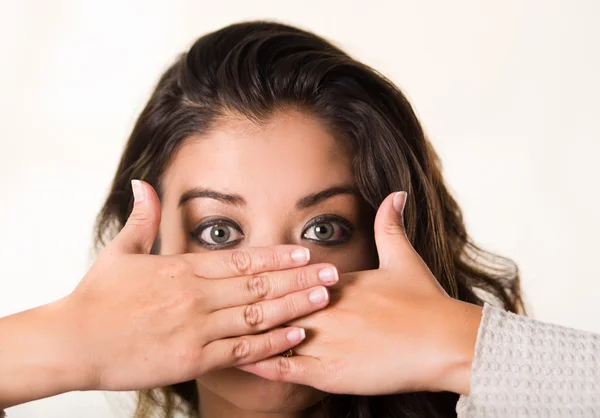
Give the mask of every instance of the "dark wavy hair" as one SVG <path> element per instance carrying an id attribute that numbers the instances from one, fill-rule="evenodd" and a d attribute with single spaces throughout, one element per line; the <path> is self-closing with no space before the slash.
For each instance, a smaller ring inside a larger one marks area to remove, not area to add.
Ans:
<path id="1" fill-rule="evenodd" d="M 308 113 L 321 121 L 350 147 L 355 177 L 361 194 L 374 213 L 388 193 L 400 190 L 408 191 L 405 219 L 408 238 L 450 297 L 480 305 L 485 300 L 511 311 L 524 313 L 517 267 L 509 260 L 486 252 L 475 246 L 467 234 L 460 209 L 443 182 L 440 163 L 407 99 L 395 85 L 373 69 L 357 61 L 318 35 L 289 26 L 270 22 L 247 22 L 229 26 L 201 37 L 164 73 L 139 118 L 127 143 L 107 198 L 97 220 L 96 239 L 99 249 L 123 227 L 133 206 L 130 179 L 142 179 L 153 185 L 161 196 L 161 176 L 174 153 L 188 137 L 206 132 L 217 119 L 236 113 L 260 123 L 278 110 L 297 109 Z M 422 392 L 384 396 L 330 395 L 323 403 L 330 417 L 364 418 L 420 417 L 426 418 L 455 416 L 456 394 Z M 197 414 L 199 401 L 195 382 L 191 381 L 140 394 L 136 416 L 143 418 L 159 409 L 168 418 L 179 408 Z"/>

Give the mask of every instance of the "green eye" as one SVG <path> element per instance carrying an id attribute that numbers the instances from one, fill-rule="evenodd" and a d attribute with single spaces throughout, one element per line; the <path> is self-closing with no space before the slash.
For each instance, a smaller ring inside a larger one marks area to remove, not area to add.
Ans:
<path id="1" fill-rule="evenodd" d="M 230 236 L 231 236 L 230 227 L 218 225 L 217 225 L 207 228 L 205 232 L 208 232 L 211 240 L 214 242 L 219 244 L 227 242 Z M 206 235 L 204 232 L 202 236 Z"/>
<path id="2" fill-rule="evenodd" d="M 318 239 L 323 240 L 329 240 L 334 235 L 335 229 L 334 225 L 331 223 L 322 223 L 314 226 L 313 229 L 314 234 Z"/>
<path id="3" fill-rule="evenodd" d="M 353 226 L 350 222 L 343 218 L 333 215 L 323 215 L 312 220 L 302 233 L 302 237 L 307 240 L 315 242 L 316 244 L 329 245 L 339 244 L 349 241 L 352 235 Z"/>
<path id="4" fill-rule="evenodd" d="M 214 219 L 199 225 L 192 234 L 194 239 L 202 246 L 215 249 L 231 246 L 241 241 L 244 237 L 240 227 L 231 221 L 224 219 Z"/>

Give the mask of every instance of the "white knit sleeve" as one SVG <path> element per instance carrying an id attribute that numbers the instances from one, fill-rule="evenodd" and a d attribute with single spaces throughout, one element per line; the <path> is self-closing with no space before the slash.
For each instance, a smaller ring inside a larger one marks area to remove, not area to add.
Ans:
<path id="1" fill-rule="evenodd" d="M 518 417 L 600 417 L 600 335 L 542 322 L 504 311 L 486 303 L 478 333 L 472 370 L 470 396 L 460 396 L 456 409 L 459 418 Z"/>

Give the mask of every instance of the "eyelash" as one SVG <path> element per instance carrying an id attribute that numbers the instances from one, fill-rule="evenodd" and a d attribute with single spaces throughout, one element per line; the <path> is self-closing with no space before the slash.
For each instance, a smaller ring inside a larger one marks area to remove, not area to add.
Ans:
<path id="1" fill-rule="evenodd" d="M 325 246 L 330 246 L 342 244 L 347 242 L 351 239 L 354 228 L 351 222 L 339 216 L 330 214 L 328 215 L 321 215 L 311 219 L 305 228 L 303 229 L 302 234 L 303 239 L 315 244 Z M 343 238 L 336 240 L 330 241 L 318 240 L 307 238 L 305 236 L 310 228 L 323 223 L 330 223 L 336 225 L 340 225 L 345 235 Z"/>
<path id="2" fill-rule="evenodd" d="M 213 218 L 202 223 L 195 228 L 191 233 L 192 237 L 196 243 L 203 247 L 208 249 L 217 250 L 226 248 L 231 247 L 239 243 L 243 238 L 243 232 L 239 226 L 233 221 L 229 219 L 225 218 Z M 216 225 L 223 226 L 228 226 L 232 228 L 241 234 L 242 238 L 234 241 L 220 244 L 213 244 L 205 242 L 201 238 L 202 233 L 209 228 Z"/>
<path id="3" fill-rule="evenodd" d="M 336 215 L 328 214 L 318 216 L 310 220 L 301 233 L 302 239 L 321 246 L 328 246 L 339 245 L 348 242 L 352 237 L 354 229 L 354 225 L 346 219 Z M 204 222 L 198 225 L 190 234 L 192 238 L 198 245 L 211 250 L 217 250 L 232 247 L 241 242 L 244 236 L 242 229 L 233 221 L 227 218 L 215 218 Z M 219 244 L 208 243 L 201 238 L 202 233 L 209 228 L 216 225 L 231 227 L 242 235 L 242 238 L 230 242 Z M 330 223 L 341 228 L 344 235 L 341 239 L 331 241 L 327 241 L 308 238 L 304 237 L 310 229 L 322 223 Z"/>

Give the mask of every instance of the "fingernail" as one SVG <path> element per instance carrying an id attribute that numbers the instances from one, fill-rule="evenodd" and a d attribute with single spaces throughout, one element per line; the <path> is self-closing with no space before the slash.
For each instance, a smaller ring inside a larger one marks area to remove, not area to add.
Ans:
<path id="1" fill-rule="evenodd" d="M 298 329 L 295 329 L 287 333 L 287 338 L 290 343 L 294 343 L 295 344 L 300 342 L 305 339 L 306 335 L 305 334 L 305 330 L 302 328 Z"/>
<path id="2" fill-rule="evenodd" d="M 302 264 L 308 262 L 310 259 L 310 253 L 308 249 L 306 248 L 295 249 L 291 254 L 291 258 L 297 263 Z"/>
<path id="3" fill-rule="evenodd" d="M 319 304 L 325 302 L 328 298 L 328 294 L 325 288 L 321 287 L 313 291 L 309 294 L 309 299 L 312 303 Z"/>
<path id="4" fill-rule="evenodd" d="M 329 284 L 337 282 L 339 278 L 338 277 L 337 269 L 332 267 L 329 267 L 322 269 L 318 272 L 318 276 L 321 281 L 325 283 Z"/>
<path id="5" fill-rule="evenodd" d="M 145 198 L 145 192 L 144 188 L 142 184 L 139 180 L 132 180 L 131 183 L 134 197 L 134 201 L 135 203 L 142 202 Z"/>
<path id="6" fill-rule="evenodd" d="M 395 211 L 402 216 L 405 205 L 407 196 L 407 193 L 403 191 L 399 192 L 397 192 L 394 196 L 393 200 L 393 204 Z"/>

